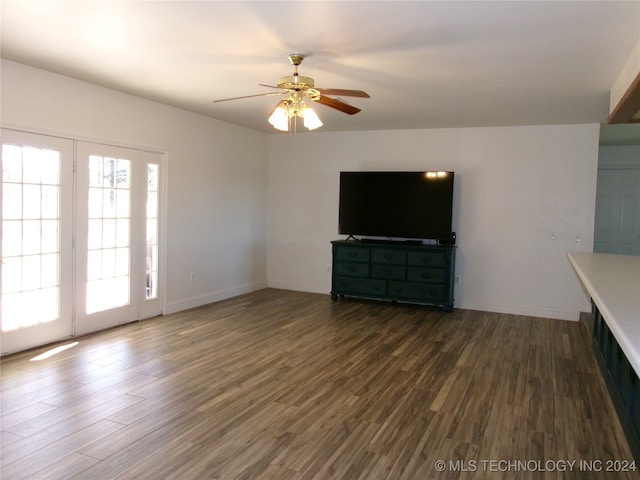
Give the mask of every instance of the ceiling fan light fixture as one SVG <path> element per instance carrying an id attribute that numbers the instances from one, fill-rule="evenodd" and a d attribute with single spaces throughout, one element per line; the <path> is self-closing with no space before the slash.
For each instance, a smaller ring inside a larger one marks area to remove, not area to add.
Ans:
<path id="1" fill-rule="evenodd" d="M 268 122 L 276 129 L 282 131 L 289 131 L 289 126 L 288 103 L 283 99 L 276 107 L 270 116 Z"/>
<path id="2" fill-rule="evenodd" d="M 304 120 L 304 125 L 307 129 L 312 130 L 322 127 L 323 123 L 313 109 L 305 105 L 301 112 Z"/>
<path id="3" fill-rule="evenodd" d="M 269 117 L 268 122 L 276 129 L 282 131 L 289 131 L 289 127 L 292 119 L 299 117 L 303 118 L 304 125 L 307 129 L 312 130 L 322 127 L 323 123 L 319 118 L 315 111 L 302 100 L 300 96 L 295 97 L 289 97 L 280 101 Z"/>

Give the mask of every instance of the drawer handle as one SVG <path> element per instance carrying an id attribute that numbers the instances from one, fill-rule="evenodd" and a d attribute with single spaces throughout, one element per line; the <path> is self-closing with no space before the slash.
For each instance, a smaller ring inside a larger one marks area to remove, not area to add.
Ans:
<path id="1" fill-rule="evenodd" d="M 391 260 L 393 257 L 393 255 L 387 254 L 384 256 L 386 260 Z"/>
<path id="2" fill-rule="evenodd" d="M 351 268 L 350 266 L 348 270 L 350 271 L 349 272 L 353 273 L 356 272 L 356 268 L 351 266 Z"/>
<path id="3" fill-rule="evenodd" d="M 385 270 L 384 273 L 386 276 L 390 276 L 392 273 L 392 271 L 390 270 Z"/>
<path id="4" fill-rule="evenodd" d="M 427 273 L 423 273 L 422 276 L 422 277 L 426 279 L 430 279 L 432 277 L 431 274 Z"/>
<path id="5" fill-rule="evenodd" d="M 353 257 L 352 258 L 357 256 L 357 253 L 355 252 L 350 252 L 348 253 L 349 257 Z"/>
<path id="6" fill-rule="evenodd" d="M 431 261 L 431 257 L 423 257 L 423 263 L 430 263 Z"/>

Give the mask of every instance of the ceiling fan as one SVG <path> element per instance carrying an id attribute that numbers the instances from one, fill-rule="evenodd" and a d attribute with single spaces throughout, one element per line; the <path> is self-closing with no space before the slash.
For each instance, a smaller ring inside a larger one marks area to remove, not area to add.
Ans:
<path id="1" fill-rule="evenodd" d="M 368 94 L 361 90 L 338 89 L 332 88 L 316 88 L 313 78 L 299 75 L 298 67 L 304 59 L 304 55 L 298 54 L 291 54 L 288 58 L 294 69 L 293 75 L 280 77 L 277 86 L 258 84 L 261 86 L 280 90 L 280 91 L 215 100 L 214 103 L 263 96 L 284 95 L 267 121 L 278 130 L 289 131 L 292 121 L 295 128 L 297 116 L 303 118 L 305 127 L 311 130 L 320 127 L 322 123 L 315 112 L 309 107 L 305 99 L 316 102 L 350 115 L 356 114 L 362 110 L 336 98 L 329 97 L 326 95 L 346 96 L 370 98 Z"/>

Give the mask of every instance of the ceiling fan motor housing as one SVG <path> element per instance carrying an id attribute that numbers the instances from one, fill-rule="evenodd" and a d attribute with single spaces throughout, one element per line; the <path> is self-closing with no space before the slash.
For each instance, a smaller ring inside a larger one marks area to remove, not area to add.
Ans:
<path id="1" fill-rule="evenodd" d="M 313 78 L 304 76 L 296 75 L 279 77 L 278 87 L 289 90 L 293 90 L 300 91 L 309 88 L 314 88 L 314 82 Z"/>

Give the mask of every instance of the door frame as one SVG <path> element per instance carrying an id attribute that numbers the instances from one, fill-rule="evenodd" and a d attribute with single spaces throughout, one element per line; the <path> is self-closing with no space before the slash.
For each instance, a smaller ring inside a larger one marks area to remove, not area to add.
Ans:
<path id="1" fill-rule="evenodd" d="M 169 155 L 167 150 L 163 148 L 110 140 L 58 131 L 44 128 L 2 123 L 0 128 L 21 135 L 30 135 L 51 137 L 73 142 L 73 163 L 72 170 L 76 168 L 78 142 L 88 142 L 127 148 L 138 150 L 145 161 L 151 161 L 159 166 L 158 243 L 158 295 L 156 299 L 142 301 L 139 315 L 139 319 L 144 319 L 164 315 L 167 310 L 166 286 L 167 244 L 167 229 L 166 224 L 168 188 L 168 163 Z M 75 311 L 68 314 L 71 318 L 71 329 L 56 338 L 39 338 L 25 346 L 4 350 L 4 338 L 6 334 L 2 334 L 2 349 L 0 355 L 3 355 L 82 335 L 93 332 L 85 332 L 76 330 Z M 73 185 L 70 191 L 72 195 L 71 205 L 72 217 L 75 223 L 77 194 L 76 189 L 76 172 L 73 171 Z M 76 303 L 75 297 L 77 293 L 75 274 L 75 259 L 71 266 L 74 287 L 71 292 L 72 298 L 70 303 L 73 307 Z M 76 249 L 74 244 L 72 258 L 76 256 Z M 24 332 L 18 330 L 16 334 L 24 336 Z M 73 224 L 71 233 L 75 234 L 75 224 Z"/>

